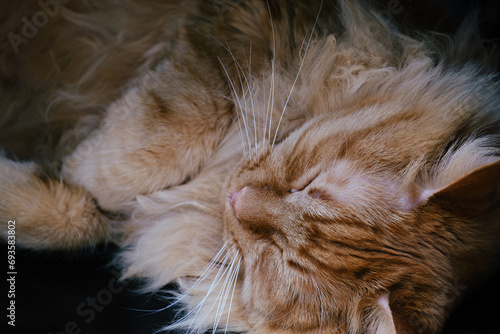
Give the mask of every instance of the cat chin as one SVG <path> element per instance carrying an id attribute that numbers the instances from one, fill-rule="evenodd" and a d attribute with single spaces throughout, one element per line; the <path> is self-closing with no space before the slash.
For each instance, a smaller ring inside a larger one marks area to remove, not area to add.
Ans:
<path id="1" fill-rule="evenodd" d="M 286 314 L 277 319 L 274 313 L 269 313 L 259 316 L 251 312 L 246 311 L 246 318 L 249 319 L 251 324 L 248 333 L 255 333 L 292 334 L 297 333 L 297 328 L 300 328 L 300 333 L 310 334 L 325 333 L 341 334 L 350 333 L 381 334 L 391 334 L 412 333 L 412 328 L 406 324 L 406 320 L 395 318 L 389 304 L 389 293 L 383 293 L 364 302 L 354 300 L 354 302 L 339 302 L 331 308 L 324 304 L 323 309 L 315 307 L 309 308 L 301 308 L 296 305 Z M 347 309 L 357 310 L 346 313 L 346 317 L 340 318 L 333 318 L 327 313 L 331 310 L 339 307 L 341 305 Z M 423 333 L 432 333 L 434 330 L 420 331 Z M 317 305 L 318 301 L 312 300 L 311 305 Z M 311 318 L 311 314 L 316 315 Z"/>

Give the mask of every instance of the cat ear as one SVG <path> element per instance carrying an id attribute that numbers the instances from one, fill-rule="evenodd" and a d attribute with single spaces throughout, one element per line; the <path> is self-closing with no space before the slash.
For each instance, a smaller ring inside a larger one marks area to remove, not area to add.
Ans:
<path id="1" fill-rule="evenodd" d="M 476 140 L 445 156 L 435 169 L 434 174 L 427 182 L 424 182 L 425 186 L 420 190 L 415 203 L 418 206 L 432 200 L 451 200 L 458 205 L 471 208 L 481 208 L 489 205 L 494 198 L 494 195 L 500 184 L 500 159 L 494 150 L 482 147 L 478 145 Z"/>
<path id="2" fill-rule="evenodd" d="M 424 322 L 418 319 L 418 313 L 414 312 L 410 312 L 410 314 L 403 304 L 397 302 L 393 296 L 390 297 L 388 293 L 387 293 L 380 296 L 377 301 L 378 314 L 377 319 L 377 324 L 367 332 L 378 334 L 414 334 L 418 333 L 429 334 L 433 332 Z"/>
<path id="3" fill-rule="evenodd" d="M 389 295 L 386 293 L 382 295 L 377 299 L 377 306 L 379 313 L 377 319 L 376 330 L 371 330 L 370 332 L 378 333 L 397 334 L 396 328 L 392 312 L 390 308 L 389 301 Z"/>
<path id="4" fill-rule="evenodd" d="M 483 166 L 469 173 L 453 183 L 430 196 L 429 199 L 448 198 L 452 199 L 458 204 L 474 207 L 475 205 L 486 206 L 493 200 L 494 196 L 500 182 L 500 160 Z"/>
<path id="5" fill-rule="evenodd" d="M 385 293 L 379 297 L 378 297 L 376 306 L 372 315 L 371 320 L 369 326 L 366 331 L 367 333 L 380 334 L 405 334 L 412 333 L 410 330 L 411 328 L 401 315 L 395 309 L 395 313 L 391 308 L 388 293 Z"/>

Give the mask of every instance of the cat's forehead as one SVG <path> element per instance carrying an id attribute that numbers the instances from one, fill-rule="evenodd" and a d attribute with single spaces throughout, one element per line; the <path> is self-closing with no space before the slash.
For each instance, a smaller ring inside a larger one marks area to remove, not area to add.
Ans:
<path id="1" fill-rule="evenodd" d="M 287 182 L 291 182 L 299 180 L 303 178 L 310 178 L 322 173 L 329 171 L 330 173 L 337 174 L 341 173 L 350 174 L 348 166 L 355 164 L 356 156 L 346 157 L 349 150 L 349 133 L 346 132 L 346 128 L 340 122 L 330 115 L 325 115 L 316 118 L 306 123 L 301 127 L 292 133 L 280 144 L 274 147 L 269 157 L 275 168 L 279 168 L 283 176 Z M 352 160 L 348 164 L 346 160 Z"/>
<path id="2" fill-rule="evenodd" d="M 337 130 L 331 117 L 320 117 L 308 122 L 295 131 L 278 146 L 272 153 L 271 157 L 277 160 L 281 160 L 290 168 L 309 169 L 322 163 L 326 168 L 328 162 L 338 158 L 341 151 L 341 145 L 345 134 Z"/>
<path id="3" fill-rule="evenodd" d="M 348 154 L 349 136 L 342 127 L 332 117 L 324 116 L 307 123 L 292 134 L 281 143 L 272 149 L 262 167 L 281 181 L 287 186 L 301 187 L 309 183 L 314 179 L 333 185 L 358 188 L 362 184 L 368 184 L 373 181 L 378 182 L 380 178 L 389 181 L 391 177 L 386 173 L 374 170 L 371 165 L 366 162 L 366 157 L 361 156 L 360 152 Z"/>
<path id="4" fill-rule="evenodd" d="M 316 166 L 327 168 L 332 161 L 345 158 L 355 162 L 361 168 L 374 169 L 384 169 L 388 172 L 398 172 L 422 156 L 427 156 L 431 160 L 437 158 L 442 149 L 447 145 L 455 130 L 454 124 L 443 120 L 440 114 L 429 109 L 414 108 L 381 104 L 351 111 L 335 110 L 315 117 L 298 128 L 273 149 L 272 158 L 277 161 L 282 161 L 281 168 L 286 168 L 299 173 Z"/>

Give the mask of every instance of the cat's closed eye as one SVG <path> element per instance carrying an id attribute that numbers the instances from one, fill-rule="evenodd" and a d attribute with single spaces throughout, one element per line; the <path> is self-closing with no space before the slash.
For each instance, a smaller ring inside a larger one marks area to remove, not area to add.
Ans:
<path id="1" fill-rule="evenodd" d="M 296 182 L 296 186 L 289 189 L 288 192 L 290 193 L 294 193 L 299 192 L 304 190 L 312 184 L 314 180 L 318 177 L 319 174 L 315 174 L 314 176 L 310 176 L 304 181 L 302 181 Z"/>
<path id="2" fill-rule="evenodd" d="M 326 200 L 331 199 L 331 197 L 327 192 L 322 190 L 319 188 L 313 188 L 309 190 L 308 193 L 311 197 L 318 199 Z"/>

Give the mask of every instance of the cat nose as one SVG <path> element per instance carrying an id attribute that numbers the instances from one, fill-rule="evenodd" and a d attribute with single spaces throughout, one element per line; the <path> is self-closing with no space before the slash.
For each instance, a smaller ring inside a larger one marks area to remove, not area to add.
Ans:
<path id="1" fill-rule="evenodd" d="M 249 186 L 244 186 L 241 190 L 232 192 L 229 197 L 229 202 L 232 207 L 235 214 L 236 218 L 240 219 L 241 217 L 241 211 L 243 210 L 242 205 L 242 198 L 240 197 L 245 197 L 245 194 L 247 194 L 249 190 Z"/>
<path id="2" fill-rule="evenodd" d="M 232 207 L 234 213 L 237 219 L 241 222 L 250 222 L 261 219 L 263 217 L 260 217 L 262 213 L 264 204 L 261 200 L 260 197 L 261 192 L 253 187 L 251 186 L 244 186 L 241 190 L 237 191 L 231 193 L 229 197 L 229 201 Z"/>
<path id="3" fill-rule="evenodd" d="M 231 193 L 229 197 L 229 202 L 233 209 L 234 211 L 236 203 L 239 191 L 235 191 Z"/>
<path id="4" fill-rule="evenodd" d="M 268 187 L 258 188 L 250 186 L 244 186 L 241 190 L 230 193 L 229 202 L 232 207 L 235 217 L 242 223 L 250 224 L 258 222 L 264 222 L 273 219 L 271 207 L 274 204 L 269 202 L 271 199 L 269 195 Z"/>

